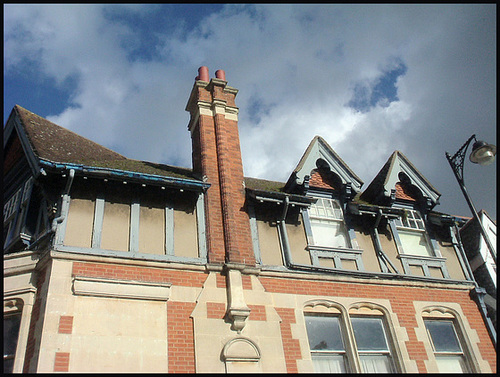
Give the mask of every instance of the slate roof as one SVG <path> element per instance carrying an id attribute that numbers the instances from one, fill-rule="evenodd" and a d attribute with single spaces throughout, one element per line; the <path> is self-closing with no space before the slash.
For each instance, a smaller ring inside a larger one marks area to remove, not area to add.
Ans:
<path id="1" fill-rule="evenodd" d="M 191 169 L 181 168 L 162 164 L 130 159 L 116 152 L 51 122 L 44 118 L 31 112 L 17 104 L 13 110 L 18 117 L 24 130 L 33 152 L 37 158 L 57 163 L 66 163 L 125 171 L 176 178 L 195 179 Z"/>

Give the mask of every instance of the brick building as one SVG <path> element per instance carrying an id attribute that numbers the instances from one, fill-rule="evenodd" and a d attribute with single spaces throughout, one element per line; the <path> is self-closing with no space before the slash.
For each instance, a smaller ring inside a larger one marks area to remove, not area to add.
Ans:
<path id="1" fill-rule="evenodd" d="M 171 373 L 278 372 L 379 372 L 418 373 L 445 371 L 496 372 L 496 341 L 456 230 L 453 217 L 435 211 L 440 194 L 399 150 L 394 152 L 367 188 L 323 138 L 315 136 L 286 183 L 243 177 L 238 131 L 237 90 L 227 84 L 223 70 L 210 80 L 207 67 L 201 67 L 185 109 L 192 115 L 188 127 L 192 140 L 192 169 L 132 160 L 69 131 L 16 105 L 4 129 L 4 321 L 7 332 L 4 356 L 5 367 L 17 372 L 167 372 Z"/>

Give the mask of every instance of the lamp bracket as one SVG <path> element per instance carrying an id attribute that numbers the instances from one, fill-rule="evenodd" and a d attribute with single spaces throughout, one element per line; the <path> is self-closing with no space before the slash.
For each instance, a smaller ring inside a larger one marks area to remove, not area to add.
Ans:
<path id="1" fill-rule="evenodd" d="M 476 136 L 474 133 L 451 158 L 448 152 L 446 152 L 446 156 L 452 168 L 460 182 L 463 183 L 464 181 L 463 175 L 464 163 L 465 158 L 467 149 L 470 144 L 473 140 L 476 141 Z"/>

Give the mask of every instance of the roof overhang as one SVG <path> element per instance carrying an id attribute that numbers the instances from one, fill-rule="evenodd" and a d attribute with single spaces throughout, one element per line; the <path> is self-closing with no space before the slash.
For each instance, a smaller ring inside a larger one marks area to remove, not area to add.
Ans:
<path id="1" fill-rule="evenodd" d="M 209 183 L 201 181 L 182 178 L 162 176 L 158 175 L 141 173 L 116 169 L 88 166 L 79 164 L 54 162 L 42 159 L 40 159 L 39 164 L 42 169 L 54 172 L 64 172 L 73 169 L 75 173 L 83 176 L 132 182 L 147 184 L 158 186 L 164 186 L 188 189 L 192 191 L 204 191 L 210 187 Z"/>

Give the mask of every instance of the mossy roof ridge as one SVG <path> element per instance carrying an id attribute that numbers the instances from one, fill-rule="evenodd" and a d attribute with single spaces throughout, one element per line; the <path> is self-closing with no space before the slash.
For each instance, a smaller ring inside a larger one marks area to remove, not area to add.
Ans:
<path id="1" fill-rule="evenodd" d="M 275 192 L 284 192 L 285 183 L 283 182 L 273 181 L 262 179 L 247 177 L 245 177 L 244 180 L 246 188 L 254 190 L 266 191 Z"/>
<path id="2" fill-rule="evenodd" d="M 122 160 L 81 160 L 76 163 L 86 166 L 102 168 L 114 170 L 119 170 L 151 175 L 165 176 L 168 177 L 186 179 L 197 179 L 195 178 L 191 169 L 178 167 L 169 165 L 138 160 L 126 159 Z"/>

